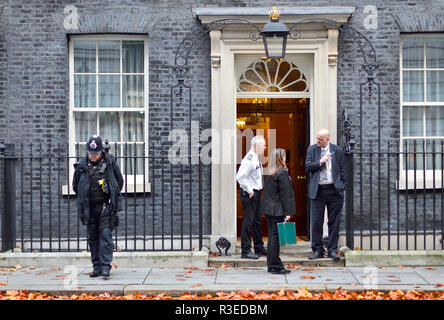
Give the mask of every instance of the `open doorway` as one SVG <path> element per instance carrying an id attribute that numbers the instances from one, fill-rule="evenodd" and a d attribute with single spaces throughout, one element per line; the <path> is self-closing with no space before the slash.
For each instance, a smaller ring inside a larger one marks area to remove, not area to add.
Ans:
<path id="1" fill-rule="evenodd" d="M 267 149 L 265 152 L 265 157 L 262 162 L 265 169 L 269 163 L 264 162 L 271 153 L 274 148 L 282 148 L 287 151 L 286 162 L 294 187 L 296 206 L 296 214 L 292 217 L 291 221 L 296 223 L 296 228 L 297 236 L 303 240 L 308 240 L 309 234 L 309 221 L 307 198 L 307 181 L 305 171 L 305 160 L 306 152 L 309 142 L 309 99 L 305 98 L 237 98 L 237 110 L 236 125 L 240 132 L 244 130 L 251 129 L 254 135 L 263 133 L 267 144 Z M 240 188 L 237 183 L 237 236 L 240 237 L 242 221 L 242 205 L 240 199 Z M 242 137 L 242 150 L 241 157 L 237 162 L 237 168 L 236 173 L 239 168 L 241 160 L 248 151 L 246 137 Z M 265 216 L 264 214 L 262 217 L 262 234 L 265 238 L 268 234 Z M 275 145 L 269 143 L 270 139 L 275 139 Z M 274 136 L 270 133 L 272 129 L 276 130 Z M 248 140 L 248 146 L 251 144 Z"/>

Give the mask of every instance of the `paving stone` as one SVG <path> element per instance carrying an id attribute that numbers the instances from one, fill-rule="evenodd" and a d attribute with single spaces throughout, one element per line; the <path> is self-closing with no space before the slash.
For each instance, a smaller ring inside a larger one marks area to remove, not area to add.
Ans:
<path id="1" fill-rule="evenodd" d="M 180 285 L 193 284 L 209 284 L 214 283 L 216 276 L 217 269 L 211 268 L 194 269 L 174 268 L 167 268 L 163 269 L 159 268 L 153 268 L 143 283 L 144 284 L 176 284 Z"/>
<path id="2" fill-rule="evenodd" d="M 287 283 L 284 275 L 274 275 L 268 272 L 266 268 L 230 268 L 226 270 L 224 269 L 219 269 L 217 275 L 216 284 L 247 284 L 245 285 L 254 284 L 264 284 L 268 285 L 273 284 L 285 284 Z"/>

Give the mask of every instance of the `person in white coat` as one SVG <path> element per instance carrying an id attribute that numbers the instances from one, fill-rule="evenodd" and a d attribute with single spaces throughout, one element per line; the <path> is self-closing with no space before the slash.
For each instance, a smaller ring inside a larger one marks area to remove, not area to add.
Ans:
<path id="1" fill-rule="evenodd" d="M 263 188 L 263 168 L 259 158 L 264 152 L 266 148 L 266 143 L 264 137 L 259 135 L 252 138 L 251 143 L 251 148 L 242 160 L 240 167 L 237 173 L 236 179 L 240 186 L 240 199 L 242 203 L 243 213 L 243 217 L 241 233 L 241 258 L 250 259 L 257 259 L 262 255 L 266 256 L 266 252 L 262 238 L 261 225 L 261 191 Z M 251 252 L 251 241 L 250 232 L 253 235 L 254 253 Z"/>

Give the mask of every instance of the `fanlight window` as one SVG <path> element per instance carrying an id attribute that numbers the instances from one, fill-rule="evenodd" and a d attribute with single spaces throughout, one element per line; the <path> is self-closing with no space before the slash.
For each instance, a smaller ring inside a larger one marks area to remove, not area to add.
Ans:
<path id="1" fill-rule="evenodd" d="M 309 92 L 307 80 L 301 71 L 297 67 L 295 64 L 285 60 L 271 59 L 271 60 L 255 62 L 249 65 L 244 73 L 240 77 L 238 85 L 238 92 Z"/>

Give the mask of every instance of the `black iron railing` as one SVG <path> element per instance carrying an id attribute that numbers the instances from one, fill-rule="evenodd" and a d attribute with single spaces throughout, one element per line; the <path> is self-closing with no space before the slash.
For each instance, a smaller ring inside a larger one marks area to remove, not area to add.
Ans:
<path id="1" fill-rule="evenodd" d="M 444 250 L 443 236 L 444 232 L 444 144 L 442 140 L 411 140 L 402 142 L 386 142 L 384 146 L 377 146 L 371 142 L 360 151 L 354 151 L 347 154 L 349 175 L 346 199 L 346 224 L 347 246 L 353 249 L 357 248 L 371 250 Z"/>
<path id="2" fill-rule="evenodd" d="M 119 213 L 119 225 L 114 232 L 115 248 L 119 251 L 184 251 L 202 248 L 203 234 L 203 199 L 201 189 L 203 163 L 193 164 L 189 155 L 182 157 L 174 156 L 177 163 L 172 163 L 168 144 L 151 145 L 145 154 L 145 144 L 140 144 L 139 151 L 131 144 L 111 144 L 110 153 L 114 155 L 121 169 L 125 182 L 122 190 L 123 200 L 123 211 Z M 77 146 L 75 156 L 71 156 L 64 145 L 20 144 L 16 145 L 0 144 L 0 179 L 2 224 L 2 252 L 19 247 L 25 252 L 39 251 L 83 251 L 88 249 L 86 227 L 82 225 L 77 213 L 76 196 L 72 189 L 73 164 L 77 162 L 84 153 L 84 145 Z"/>

